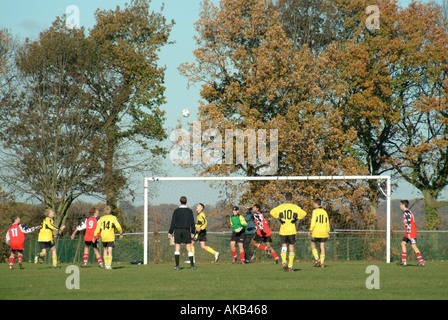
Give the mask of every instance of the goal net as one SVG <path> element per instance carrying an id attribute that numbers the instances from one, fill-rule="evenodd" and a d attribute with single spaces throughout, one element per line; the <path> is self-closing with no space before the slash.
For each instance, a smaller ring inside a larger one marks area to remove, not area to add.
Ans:
<path id="1" fill-rule="evenodd" d="M 332 234 L 327 248 L 327 259 L 331 257 L 332 250 L 334 257 L 356 260 L 356 255 L 360 254 L 362 259 L 385 259 L 388 264 L 390 260 L 391 212 L 391 183 L 390 176 L 261 176 L 257 177 L 152 177 L 144 179 L 143 246 L 143 261 L 146 265 L 149 260 L 158 262 L 172 259 L 173 248 L 170 248 L 167 234 L 173 210 L 178 207 L 180 196 L 187 196 L 187 206 L 191 208 L 196 215 L 196 204 L 201 203 L 205 204 L 205 213 L 207 217 L 207 244 L 224 253 L 229 252 L 230 231 L 229 218 L 233 206 L 239 206 L 241 215 L 246 213 L 246 208 L 256 203 L 261 205 L 263 214 L 268 218 L 271 209 L 284 202 L 284 194 L 290 191 L 293 195 L 293 201 L 307 212 L 307 216 L 298 223 L 298 241 L 297 250 L 301 251 L 298 258 L 308 260 L 303 255 L 308 253 L 303 246 L 310 247 L 307 232 L 309 228 L 312 210 L 311 201 L 317 198 L 321 199 L 323 208 L 328 212 Z M 268 219 L 273 233 L 273 241 L 274 249 L 279 250 L 279 238 L 274 231 L 279 231 L 279 223 L 274 219 Z M 381 214 L 371 207 L 372 192 L 368 190 L 372 183 L 377 184 L 376 202 L 384 214 Z M 350 247 L 357 247 L 350 238 L 357 238 L 363 248 L 352 254 Z M 201 251 L 198 244 L 195 252 L 200 255 L 207 255 Z M 352 236 L 363 229 L 362 237 Z M 377 229 L 383 229 L 379 236 L 374 234 Z M 360 251 L 375 251 L 375 255 Z"/>

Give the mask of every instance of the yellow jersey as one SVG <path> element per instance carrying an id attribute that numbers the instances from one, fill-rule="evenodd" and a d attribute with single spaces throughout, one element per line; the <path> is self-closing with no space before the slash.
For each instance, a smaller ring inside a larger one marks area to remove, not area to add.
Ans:
<path id="1" fill-rule="evenodd" d="M 101 229 L 101 238 L 102 242 L 111 242 L 115 241 L 115 228 L 118 232 L 118 233 L 122 234 L 122 228 L 120 223 L 116 216 L 115 216 L 111 214 L 107 214 L 99 218 L 97 225 L 97 226 L 94 233 L 94 238 L 96 238 Z"/>
<path id="2" fill-rule="evenodd" d="M 51 242 L 54 240 L 53 235 L 53 231 L 59 230 L 59 228 L 54 224 L 54 220 L 50 217 L 46 217 L 43 221 L 42 223 L 42 227 L 39 232 L 38 239 L 39 242 L 46 242 L 50 241 Z"/>
<path id="3" fill-rule="evenodd" d="M 201 211 L 197 216 L 197 224 L 195 226 L 196 228 L 199 227 L 201 228 L 201 231 L 206 229 L 208 223 L 204 212 Z"/>
<path id="4" fill-rule="evenodd" d="M 311 224 L 309 229 L 312 233 L 312 237 L 317 238 L 328 238 L 329 236 L 330 227 L 328 215 L 326 211 L 324 209 L 320 208 L 316 208 L 312 213 Z"/>
<path id="5" fill-rule="evenodd" d="M 296 226 L 295 222 L 305 217 L 307 213 L 297 205 L 290 203 L 284 203 L 274 208 L 270 211 L 270 215 L 281 222 L 280 230 L 279 231 L 279 235 L 287 236 L 288 235 L 294 235 L 297 233 Z"/>

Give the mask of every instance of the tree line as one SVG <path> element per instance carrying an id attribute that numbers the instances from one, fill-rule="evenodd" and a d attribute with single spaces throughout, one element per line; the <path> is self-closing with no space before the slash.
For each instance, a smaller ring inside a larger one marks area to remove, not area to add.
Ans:
<path id="1" fill-rule="evenodd" d="M 196 28 L 195 61 L 187 61 L 179 66 L 179 71 L 193 84 L 200 84 L 201 99 L 198 117 L 203 129 L 278 129 L 278 167 L 276 175 L 369 175 L 392 174 L 394 178 L 406 180 L 423 193 L 428 230 L 441 227 L 439 208 L 447 203 L 438 200 L 448 183 L 448 112 L 447 102 L 448 44 L 446 4 L 413 2 L 403 8 L 394 0 L 377 1 L 377 29 L 368 25 L 372 12 L 365 11 L 370 4 L 364 0 L 203 0 Z M 98 197 L 119 213 L 120 205 L 132 191 L 129 179 L 137 172 L 143 176 L 163 171 L 160 164 L 169 151 L 162 144 L 168 137 L 165 125 L 164 67 L 158 64 L 160 50 L 171 43 L 169 37 L 175 21 L 167 21 L 162 12 L 152 11 L 150 0 L 134 0 L 122 8 L 95 11 L 95 25 L 89 30 L 66 27 L 64 16 L 56 18 L 51 27 L 41 32 L 37 40 L 20 43 L 6 30 L 0 30 L 0 129 L 2 190 L 16 197 L 25 195 L 55 210 L 57 224 L 63 225 L 74 201 L 85 195 Z M 250 184 L 242 200 L 267 204 L 282 201 L 283 192 L 290 191 L 296 195 L 295 201 L 307 205 L 311 197 L 319 197 L 331 204 L 330 213 L 342 223 L 356 217 L 365 227 L 374 228 L 377 220 L 377 204 L 384 196 L 381 191 L 385 187 L 372 182 L 336 183 L 332 180 L 323 182 Z M 262 174 L 265 163 L 234 163 L 230 165 L 223 162 L 209 165 L 193 164 L 199 175 L 226 175 L 239 174 L 254 176 Z"/>
<path id="2" fill-rule="evenodd" d="M 38 40 L 16 43 L 4 29 L 1 34 L 4 51 L 1 70 L 1 86 L 0 137 L 2 145 L 2 164 L 1 177 L 9 192 L 16 195 L 24 194 L 55 210 L 55 224 L 62 225 L 73 202 L 81 196 L 89 195 L 102 199 L 115 210 L 119 210 L 118 202 L 129 188 L 129 179 L 133 172 L 149 172 L 159 170 L 160 159 L 167 151 L 159 145 L 167 137 L 164 126 L 165 112 L 161 107 L 165 101 L 163 84 L 165 68 L 158 65 L 158 54 L 161 48 L 168 43 L 168 38 L 173 22 L 168 22 L 162 14 L 150 11 L 150 1 L 138 1 L 114 10 L 97 10 L 95 14 L 96 24 L 88 31 L 83 28 L 67 28 L 64 16 L 56 18 L 51 27 L 40 33 Z"/>
<path id="3" fill-rule="evenodd" d="M 242 0 L 213 1 L 205 0 L 196 27 L 198 35 L 196 39 L 195 61 L 182 64 L 179 69 L 192 84 L 201 83 L 200 93 L 203 100 L 199 109 L 199 118 L 204 128 L 257 129 L 278 129 L 278 175 L 375 175 L 388 174 L 408 182 L 423 193 L 428 230 L 440 228 L 440 216 L 437 210 L 448 203 L 438 199 L 448 184 L 448 130 L 447 77 L 448 41 L 446 12 L 447 4 L 412 2 L 403 9 L 397 1 L 387 0 L 377 1 L 374 12 L 367 10 L 371 3 L 364 0 L 282 0 L 274 1 Z M 255 197 L 268 203 L 280 200 L 285 189 L 297 195 L 296 201 L 304 203 L 317 196 L 334 204 L 333 209 L 360 215 L 367 227 L 374 227 L 377 219 L 377 204 L 384 196 L 376 182 L 345 184 L 326 182 L 290 185 L 279 188 L 268 182 L 263 188 L 255 186 L 247 192 L 247 197 Z M 195 166 L 201 175 L 229 175 L 237 173 L 251 176 L 260 175 L 266 165 L 262 162 L 230 165 L 223 162 L 210 166 Z M 372 13 L 376 21 L 376 27 L 372 28 Z"/>

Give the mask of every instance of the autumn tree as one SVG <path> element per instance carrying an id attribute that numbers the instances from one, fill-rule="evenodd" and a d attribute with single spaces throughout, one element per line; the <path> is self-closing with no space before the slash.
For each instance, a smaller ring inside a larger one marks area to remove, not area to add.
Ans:
<path id="1" fill-rule="evenodd" d="M 435 187 L 432 193 L 437 196 L 446 184 L 437 174 L 447 177 L 442 168 L 446 162 L 443 115 L 433 107 L 431 113 L 421 107 L 425 96 L 432 100 L 432 106 L 439 105 L 439 110 L 444 108 L 440 89 L 445 78 L 444 67 L 442 61 L 446 61 L 446 36 L 439 24 L 440 18 L 434 5 L 428 4 L 411 3 L 408 8 L 403 9 L 394 1 L 385 0 L 378 3 L 380 23 L 378 28 L 371 28 L 367 23 L 370 12 L 365 12 L 368 5 L 365 1 L 342 1 L 334 1 L 339 10 L 346 13 L 344 26 L 349 36 L 330 45 L 323 54 L 336 63 L 331 71 L 337 79 L 342 89 L 332 102 L 344 116 L 344 128 L 357 130 L 358 140 L 355 148 L 372 175 L 382 174 L 387 172 L 398 173 L 406 180 L 416 186 L 432 204 L 427 207 L 428 219 L 432 215 L 429 209 L 434 203 L 434 197 L 430 201 L 431 188 Z M 370 186 L 371 209 L 375 211 L 378 191 L 378 187 L 372 182 Z M 437 152 L 430 154 L 426 145 L 432 135 L 438 135 L 434 141 L 438 141 Z M 435 174 L 429 177 L 426 168 Z M 405 158 L 413 161 L 402 161 Z M 439 120 L 429 120 L 435 117 Z"/>
<path id="2" fill-rule="evenodd" d="M 333 3 L 333 1 L 327 0 L 277 0 L 276 4 L 283 27 L 287 36 L 292 42 L 293 46 L 297 49 L 307 46 L 312 52 L 319 53 L 325 50 L 328 45 L 341 38 L 346 36 L 342 31 L 341 24 L 343 23 L 342 14 Z"/>
<path id="3" fill-rule="evenodd" d="M 401 51 L 401 59 L 397 60 L 395 64 L 396 73 L 400 75 L 400 86 L 396 93 L 399 98 L 400 106 L 400 118 L 397 129 L 387 148 L 387 161 L 401 177 L 422 192 L 425 205 L 427 224 L 428 229 L 438 229 L 441 222 L 440 216 L 437 209 L 448 204 L 446 201 L 436 201 L 448 184 L 448 70 L 447 66 L 448 56 L 448 30 L 446 22 L 442 17 L 438 5 L 414 2 L 400 12 L 400 19 L 396 21 L 399 29 L 399 38 L 403 43 Z"/>
<path id="4" fill-rule="evenodd" d="M 168 43 L 168 38 L 173 22 L 168 23 L 162 13 L 150 12 L 150 0 L 136 0 L 122 8 L 118 7 L 111 11 L 99 10 L 95 13 L 96 25 L 90 30 L 89 41 L 89 69 L 87 73 L 87 83 L 92 95 L 92 107 L 90 111 L 97 120 L 103 136 L 103 145 L 99 146 L 98 154 L 103 169 L 102 192 L 106 197 L 106 203 L 116 209 L 122 191 L 128 185 L 130 174 L 136 172 L 155 170 L 159 168 L 160 156 L 164 156 L 167 151 L 160 146 L 160 142 L 167 137 L 163 126 L 165 111 L 160 108 L 165 103 L 164 90 L 164 67 L 158 66 L 158 54 L 161 48 Z"/>
<path id="5" fill-rule="evenodd" d="M 196 28 L 198 32 L 197 47 L 195 51 L 196 63 L 184 63 L 180 69 L 192 83 L 200 83 L 203 101 L 199 109 L 199 118 L 203 132 L 210 128 L 222 131 L 253 130 L 278 130 L 278 167 L 274 175 L 332 175 L 365 173 L 355 157 L 350 156 L 351 147 L 356 142 L 356 132 L 352 130 L 340 130 L 343 119 L 342 114 L 332 106 L 330 98 L 339 92 L 334 76 L 325 70 L 334 62 L 324 57 L 316 57 L 305 44 L 299 51 L 287 36 L 280 21 L 278 12 L 270 1 L 250 0 L 241 1 L 223 0 L 217 7 L 210 1 L 205 1 Z M 352 215 L 354 209 L 362 213 L 369 210 L 361 205 L 344 206 L 348 200 L 366 204 L 366 189 L 360 185 L 338 186 L 333 182 L 300 184 L 290 183 L 283 185 L 278 183 L 250 184 L 242 200 L 256 200 L 268 206 L 283 201 L 282 192 L 293 191 L 297 196 L 297 200 L 307 205 L 310 196 L 318 196 L 331 201 L 335 212 L 343 213 L 339 217 Z M 196 165 L 200 174 L 228 175 L 239 174 L 250 176 L 265 175 L 266 165 L 260 161 L 250 163 L 250 154 L 246 140 L 244 149 L 246 161 L 238 163 L 234 157 L 230 162 L 224 153 L 220 162 L 207 165 Z M 216 141 L 211 139 L 202 143 L 204 148 Z M 267 138 L 266 151 L 273 153 Z M 235 149 L 238 141 L 234 136 L 232 142 Z"/>
<path id="6" fill-rule="evenodd" d="M 166 43 L 171 27 L 161 14 L 148 11 L 150 1 L 134 1 L 123 10 L 117 7 L 115 11 L 96 11 L 97 22 L 89 34 L 83 29 L 70 29 L 66 27 L 64 17 L 58 17 L 49 29 L 41 33 L 39 39 L 25 44 L 16 58 L 18 80 L 15 91 L 7 101 L 3 101 L 0 109 L 1 121 L 0 136 L 2 140 L 2 177 L 14 191 L 33 196 L 56 212 L 55 222 L 61 226 L 73 201 L 82 195 L 105 196 L 107 203 L 115 209 L 121 192 L 128 184 L 130 173 L 145 169 L 150 170 L 159 168 L 160 158 L 166 151 L 158 145 L 166 135 L 163 126 L 165 112 L 159 108 L 164 101 L 164 68 L 157 65 L 158 51 Z"/>
<path id="7" fill-rule="evenodd" d="M 92 124 L 88 111 L 90 97 L 83 89 L 83 76 L 84 55 L 82 50 L 85 36 L 82 30 L 68 30 L 63 20 L 58 18 L 49 29 L 41 33 L 37 41 L 26 43 L 15 58 L 17 71 L 16 91 L 12 97 L 2 104 L 0 135 L 3 149 L 2 177 L 7 183 L 10 190 L 30 195 L 56 211 L 55 222 L 61 225 L 72 202 L 79 196 L 94 191 L 99 172 L 94 152 L 96 128 Z"/>
<path id="8" fill-rule="evenodd" d="M 395 1 L 383 1 L 378 5 L 381 13 L 381 27 L 377 29 L 371 29 L 365 24 L 368 17 L 366 12 L 367 4 L 365 0 L 347 1 L 342 0 L 333 2 L 339 12 L 344 12 L 344 22 L 341 26 L 345 32 L 345 38 L 340 39 L 327 47 L 326 51 L 321 54 L 334 63 L 333 68 L 329 68 L 329 73 L 337 79 L 339 91 L 332 98 L 332 105 L 343 115 L 342 130 L 356 130 L 358 139 L 352 150 L 367 169 L 370 175 L 379 175 L 389 171 L 390 167 L 385 164 L 384 157 L 386 153 L 387 144 L 394 135 L 400 111 L 400 107 L 394 94 L 394 88 L 399 80 L 394 81 L 391 75 L 397 55 L 397 46 L 394 23 L 398 12 L 398 7 Z M 369 181 L 369 189 L 370 209 L 375 216 L 380 193 L 376 181 Z"/>

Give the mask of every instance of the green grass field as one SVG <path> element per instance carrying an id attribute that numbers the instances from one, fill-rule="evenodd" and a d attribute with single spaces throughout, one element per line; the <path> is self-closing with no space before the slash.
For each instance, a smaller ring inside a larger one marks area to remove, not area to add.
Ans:
<path id="1" fill-rule="evenodd" d="M 24 269 L 20 270 L 17 264 L 15 269 L 9 270 L 8 264 L 0 264 L 0 300 L 68 300 L 85 299 L 94 300 L 98 299 L 135 300 L 182 300 L 194 297 L 194 300 L 294 300 L 309 299 L 313 300 L 332 299 L 341 300 L 352 299 L 359 300 L 382 299 L 427 299 L 436 300 L 448 298 L 448 262 L 428 262 L 424 268 L 418 268 L 414 263 L 402 268 L 393 263 L 387 264 L 383 262 L 362 262 L 329 263 L 327 268 L 313 268 L 309 262 L 295 264 L 295 273 L 284 272 L 281 266 L 268 263 L 257 263 L 245 265 L 219 263 L 199 264 L 197 270 L 191 270 L 186 263 L 181 270 L 173 270 L 173 264 L 137 265 L 115 263 L 113 270 L 101 269 L 92 264 L 86 268 L 79 268 L 79 289 L 67 289 L 66 282 L 73 273 L 66 273 L 67 264 L 61 264 L 61 269 L 53 269 L 50 264 L 24 264 Z M 367 289 L 366 282 L 371 273 L 366 273 L 366 268 L 371 264 L 379 267 L 379 289 Z"/>

